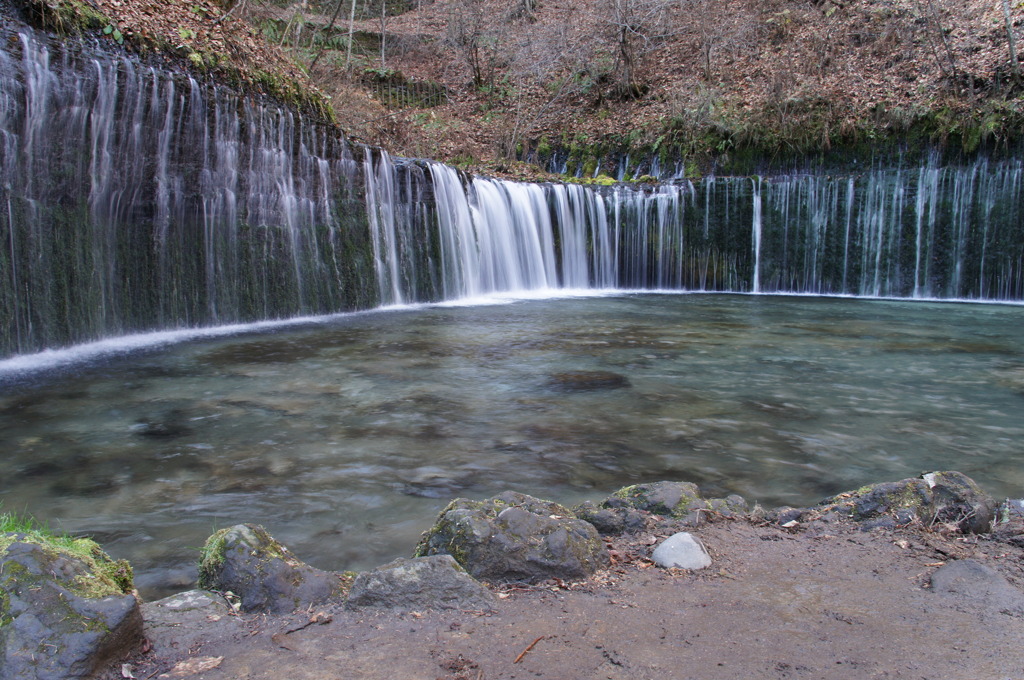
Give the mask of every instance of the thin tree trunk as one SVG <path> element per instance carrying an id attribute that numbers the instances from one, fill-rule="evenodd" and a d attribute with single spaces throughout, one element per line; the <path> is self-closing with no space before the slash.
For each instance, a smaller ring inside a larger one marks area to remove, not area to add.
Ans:
<path id="1" fill-rule="evenodd" d="M 1005 20 L 1009 49 L 1012 76 L 1015 84 L 1021 85 L 1021 73 L 1016 51 L 1012 19 L 1010 8 L 1009 0 L 1002 0 L 1002 6 Z"/>
<path id="2" fill-rule="evenodd" d="M 326 42 L 329 33 L 333 28 L 339 15 L 344 0 L 338 0 L 335 10 L 329 23 L 325 30 L 323 31 L 324 39 Z M 322 55 L 325 49 L 323 42 L 320 49 L 317 53 L 310 65 L 309 70 L 311 73 Z"/>
<path id="3" fill-rule="evenodd" d="M 381 70 L 383 73 L 386 69 L 385 53 L 386 55 L 386 0 L 382 0 L 381 19 L 380 55 L 381 57 Z"/>
<path id="4" fill-rule="evenodd" d="M 348 37 L 347 52 L 345 66 L 346 72 L 349 72 L 352 54 L 352 47 L 354 36 L 354 25 L 357 0 L 352 0 L 350 12 Z"/>

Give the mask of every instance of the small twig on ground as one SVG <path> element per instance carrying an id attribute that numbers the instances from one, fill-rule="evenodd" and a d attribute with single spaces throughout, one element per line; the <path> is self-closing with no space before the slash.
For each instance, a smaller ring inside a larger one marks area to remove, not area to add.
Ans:
<path id="1" fill-rule="evenodd" d="M 525 656 L 529 652 L 530 652 L 537 643 L 547 636 L 543 636 L 543 635 L 537 638 L 524 649 L 516 658 L 513 662 L 513 664 L 519 663 Z"/>

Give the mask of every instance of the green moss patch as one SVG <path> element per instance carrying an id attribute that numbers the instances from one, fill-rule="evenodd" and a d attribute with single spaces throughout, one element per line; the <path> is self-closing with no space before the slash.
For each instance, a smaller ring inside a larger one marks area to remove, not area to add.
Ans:
<path id="1" fill-rule="evenodd" d="M 16 542 L 23 542 L 41 545 L 50 556 L 62 556 L 78 560 L 86 565 L 86 573 L 78 576 L 66 587 L 76 594 L 89 599 L 130 593 L 134 590 L 132 566 L 125 560 L 114 560 L 102 550 L 96 542 L 88 538 L 77 538 L 61 532 L 56 532 L 28 517 L 4 512 L 0 517 L 0 560 L 4 557 L 10 545 Z"/>

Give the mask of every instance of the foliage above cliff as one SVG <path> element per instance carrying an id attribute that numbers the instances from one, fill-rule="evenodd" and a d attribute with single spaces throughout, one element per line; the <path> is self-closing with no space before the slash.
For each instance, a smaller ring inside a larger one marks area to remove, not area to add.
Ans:
<path id="1" fill-rule="evenodd" d="M 233 83 L 258 90 L 328 120 L 333 120 L 333 111 L 328 101 L 289 55 L 266 42 L 250 24 L 210 0 L 191 0 L 184 2 L 161 0 L 25 0 L 30 13 L 47 28 L 62 33 L 91 32 L 138 52 L 153 52 L 168 57 L 181 59 L 191 69 L 201 73 L 209 73 Z"/>
<path id="2" fill-rule="evenodd" d="M 550 0 L 425 0 L 406 6 L 403 0 L 324 0 L 320 7 L 258 5 L 252 1 L 249 18 L 311 68 L 314 79 L 338 98 L 354 98 L 353 91 L 369 92 L 374 104 L 338 112 L 345 127 L 401 153 L 468 162 L 515 157 L 531 150 L 601 144 L 606 148 L 672 148 L 675 153 L 722 155 L 747 147 L 769 152 L 805 151 L 912 136 L 973 150 L 983 141 L 998 143 L 1019 132 L 1024 118 L 1020 65 L 1010 57 L 1024 39 L 1024 4 L 1019 0 Z"/>

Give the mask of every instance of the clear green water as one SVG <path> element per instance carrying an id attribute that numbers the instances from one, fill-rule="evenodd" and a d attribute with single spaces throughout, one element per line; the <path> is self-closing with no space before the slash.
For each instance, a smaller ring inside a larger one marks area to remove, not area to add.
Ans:
<path id="1" fill-rule="evenodd" d="M 153 597 L 190 585 L 198 548 L 212 530 L 243 521 L 261 523 L 303 559 L 328 569 L 364 569 L 410 552 L 439 509 L 453 496 L 485 497 L 509 488 L 570 504 L 603 496 L 625 484 L 666 479 L 695 481 L 711 496 L 735 492 L 764 505 L 810 504 L 831 493 L 935 469 L 959 469 L 1000 497 L 1024 493 L 1024 306 L 719 295 L 634 295 L 365 313 L 299 327 L 194 341 L 0 381 L 0 495 L 6 509 L 31 512 L 54 526 L 95 536 L 112 554 L 133 560 L 143 594 Z"/>

